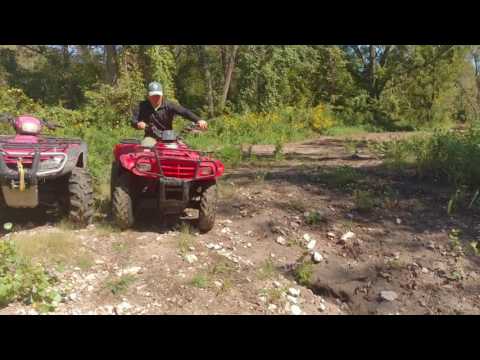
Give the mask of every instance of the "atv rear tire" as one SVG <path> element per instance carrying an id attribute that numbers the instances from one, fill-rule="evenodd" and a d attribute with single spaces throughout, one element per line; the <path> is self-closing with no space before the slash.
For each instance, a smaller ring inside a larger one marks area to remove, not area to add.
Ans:
<path id="1" fill-rule="evenodd" d="M 119 170 L 119 166 L 117 161 L 113 161 L 112 164 L 111 168 L 110 193 L 110 200 L 113 201 L 113 194 L 116 183 L 118 176 Z"/>
<path id="2" fill-rule="evenodd" d="M 129 190 L 128 174 L 122 174 L 118 177 L 112 178 L 113 191 L 112 192 L 112 213 L 115 223 L 123 230 L 132 227 L 135 221 L 134 217 L 133 204 L 133 199 L 131 194 Z"/>
<path id="3" fill-rule="evenodd" d="M 73 170 L 68 180 L 69 204 L 69 217 L 72 222 L 81 226 L 86 226 L 92 222 L 94 211 L 94 206 L 93 189 L 92 178 L 87 169 L 75 167 Z"/>
<path id="4" fill-rule="evenodd" d="M 199 207 L 198 230 L 199 228 L 200 232 L 205 233 L 209 231 L 213 228 L 215 220 L 216 212 L 216 208 L 218 196 L 217 188 L 216 184 L 212 184 L 202 191 Z"/>

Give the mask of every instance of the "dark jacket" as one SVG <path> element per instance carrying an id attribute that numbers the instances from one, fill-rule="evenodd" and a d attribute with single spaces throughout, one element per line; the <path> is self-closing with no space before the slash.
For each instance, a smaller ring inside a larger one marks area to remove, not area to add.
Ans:
<path id="1" fill-rule="evenodd" d="M 137 123 L 141 121 L 145 122 L 148 125 L 155 125 L 160 130 L 172 130 L 173 121 L 175 116 L 179 115 L 196 123 L 201 119 L 189 110 L 178 104 L 163 99 L 162 105 L 160 107 L 156 112 L 148 100 L 141 101 L 135 110 L 134 109 L 132 120 L 132 126 L 137 127 Z M 155 137 L 151 129 L 147 127 L 145 130 L 145 136 Z"/>

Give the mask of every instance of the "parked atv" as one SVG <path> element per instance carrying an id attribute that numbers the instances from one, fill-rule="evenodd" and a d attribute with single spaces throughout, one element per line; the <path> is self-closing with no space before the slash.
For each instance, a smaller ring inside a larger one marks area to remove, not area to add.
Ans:
<path id="1" fill-rule="evenodd" d="M 80 225 L 86 225 L 91 222 L 93 215 L 93 196 L 92 179 L 86 167 L 87 163 L 87 145 L 79 139 L 61 138 L 42 136 L 41 132 L 44 127 L 53 130 L 62 126 L 28 115 L 23 115 L 15 118 L 5 113 L 0 119 L 14 127 L 17 135 L 0 135 L 0 216 L 5 217 L 9 208 L 34 208 L 40 205 L 52 206 L 68 213 L 71 221 Z"/>
<path id="2" fill-rule="evenodd" d="M 115 146 L 111 180 L 112 212 L 116 223 L 123 229 L 131 227 L 134 223 L 138 207 L 142 204 L 155 208 L 158 212 L 160 218 L 170 215 L 180 215 L 188 208 L 199 209 L 199 214 L 197 226 L 201 232 L 208 232 L 214 226 L 217 200 L 217 189 L 216 180 L 224 173 L 224 165 L 218 160 L 212 159 L 200 152 L 191 149 L 171 130 L 162 131 L 152 126 L 152 129 L 158 140 L 150 146 L 142 146 L 140 141 L 135 139 L 125 139 Z"/>

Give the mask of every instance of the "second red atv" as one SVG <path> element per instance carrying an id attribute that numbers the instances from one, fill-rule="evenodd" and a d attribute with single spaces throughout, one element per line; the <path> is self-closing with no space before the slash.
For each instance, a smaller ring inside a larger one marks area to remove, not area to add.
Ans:
<path id="1" fill-rule="evenodd" d="M 0 122 L 5 122 L 15 129 L 16 135 L 0 135 L 0 218 L 6 218 L 10 208 L 36 208 L 39 204 L 67 211 L 71 221 L 78 225 L 86 225 L 92 222 L 94 212 L 92 179 L 87 168 L 87 145 L 79 139 L 50 137 L 41 135 L 42 129 L 46 127 L 52 130 L 60 126 L 43 119 L 28 115 L 24 115 L 17 117 L 4 113 L 0 118 Z"/>
<path id="2" fill-rule="evenodd" d="M 157 210 L 160 218 L 166 215 L 180 215 L 188 208 L 199 209 L 198 228 L 201 232 L 208 232 L 214 225 L 216 212 L 217 194 L 217 180 L 224 172 L 224 165 L 218 160 L 212 159 L 200 152 L 191 149 L 171 130 L 159 130 L 152 126 L 153 131 L 158 139 L 154 145 L 144 147 L 139 140 L 133 139 L 122 140 L 114 149 L 114 161 L 112 165 L 111 184 L 112 211 L 114 219 L 118 226 L 123 229 L 131 227 L 135 223 L 136 209 L 143 203 L 148 203 Z"/>

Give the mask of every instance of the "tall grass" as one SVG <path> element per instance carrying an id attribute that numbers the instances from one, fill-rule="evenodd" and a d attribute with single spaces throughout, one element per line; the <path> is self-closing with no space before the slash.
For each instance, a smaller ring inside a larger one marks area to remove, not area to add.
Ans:
<path id="1" fill-rule="evenodd" d="M 417 137 L 409 140 L 392 142 L 384 145 L 383 152 L 385 156 L 387 163 L 394 164 L 398 167 L 410 166 L 415 168 L 418 174 L 422 177 L 433 177 L 458 187 L 463 185 L 473 187 L 478 187 L 480 183 L 480 166 L 478 166 L 480 157 L 480 127 L 474 126 L 464 132 L 456 132 L 445 130 L 435 130 L 431 136 L 425 137 Z"/>
<path id="2" fill-rule="evenodd" d="M 186 140 L 193 148 L 212 152 L 221 159 L 229 164 L 234 165 L 241 161 L 242 156 L 240 146 L 244 144 L 254 145 L 259 144 L 273 144 L 280 148 L 285 143 L 306 139 L 324 131 L 334 125 L 335 121 L 328 109 L 320 105 L 312 109 L 299 109 L 288 107 L 269 113 L 249 113 L 242 115 L 229 115 L 216 118 L 211 121 L 209 131 L 201 136 L 187 136 Z"/>

